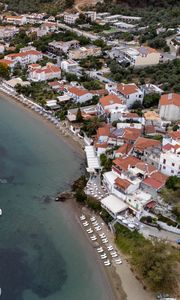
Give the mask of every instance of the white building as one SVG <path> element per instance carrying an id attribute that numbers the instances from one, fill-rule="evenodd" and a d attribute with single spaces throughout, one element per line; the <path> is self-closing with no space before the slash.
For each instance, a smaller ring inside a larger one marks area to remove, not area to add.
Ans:
<path id="1" fill-rule="evenodd" d="M 168 93 L 170 94 L 165 94 L 161 96 L 159 103 L 159 113 L 161 118 L 170 121 L 176 121 L 180 120 L 180 94 L 172 93 Z"/>
<path id="2" fill-rule="evenodd" d="M 42 52 L 35 50 L 29 50 L 27 51 L 16 53 L 6 55 L 4 58 L 15 63 L 20 63 L 22 65 L 26 65 L 35 63 L 39 60 L 41 60 L 43 56 Z"/>
<path id="3" fill-rule="evenodd" d="M 27 21 L 26 16 L 22 16 L 24 15 L 20 16 L 5 16 L 4 21 L 7 23 L 11 23 L 15 25 L 23 25 L 27 23 Z"/>
<path id="4" fill-rule="evenodd" d="M 125 58 L 132 66 L 137 67 L 143 67 L 147 66 L 154 65 L 158 64 L 160 60 L 160 52 L 159 52 L 155 49 L 148 47 L 143 47 L 142 45 L 142 47 L 135 49 L 137 48 L 127 48 L 121 49 L 121 51 L 123 54 Z"/>
<path id="5" fill-rule="evenodd" d="M 142 103 L 144 95 L 142 91 L 134 83 L 130 84 L 122 84 L 124 83 L 117 85 L 117 93 L 124 98 L 125 102 L 125 105 L 126 103 L 127 107 L 131 107 L 134 103 L 136 101 L 140 101 Z"/>
<path id="6" fill-rule="evenodd" d="M 79 18 L 79 14 L 78 13 L 76 14 L 64 14 L 64 22 L 68 24 L 75 24 L 76 20 Z"/>
<path id="7" fill-rule="evenodd" d="M 120 116 L 126 109 L 126 104 L 125 106 L 121 98 L 116 95 L 111 94 L 100 98 L 98 105 L 97 106 L 97 107 L 99 115 L 104 115 L 108 117 L 109 121 L 111 121 L 118 120 Z"/>
<path id="8" fill-rule="evenodd" d="M 91 93 L 87 90 L 76 87 L 70 87 L 68 90 L 68 95 L 72 98 L 73 98 L 74 101 L 81 103 L 85 102 L 91 99 L 92 99 L 93 95 L 92 93 Z"/>
<path id="9" fill-rule="evenodd" d="M 83 13 L 87 16 L 86 17 L 90 18 L 91 22 L 94 22 L 96 20 L 97 16 L 97 15 L 96 11 L 86 11 Z"/>
<path id="10" fill-rule="evenodd" d="M 97 56 L 101 55 L 101 48 L 99 47 L 94 46 L 91 46 L 87 47 L 80 47 L 79 49 L 71 50 L 69 52 L 69 57 L 70 59 L 74 59 L 76 60 L 85 58 L 89 56 Z"/>
<path id="11" fill-rule="evenodd" d="M 122 32 L 130 32 L 135 30 L 136 26 L 137 25 L 130 24 L 123 22 L 117 22 L 113 24 L 116 28 L 117 28 Z"/>
<path id="12" fill-rule="evenodd" d="M 19 28 L 15 26 L 10 26 L 11 25 L 7 26 L 0 26 L 0 38 L 3 39 L 10 38 L 12 37 L 19 32 Z"/>
<path id="13" fill-rule="evenodd" d="M 128 207 L 126 203 L 114 195 L 110 195 L 101 200 L 101 205 L 104 209 L 108 211 L 111 216 L 115 218 L 117 217 L 117 215 L 126 210 L 127 210 Z"/>
<path id="14" fill-rule="evenodd" d="M 54 41 L 49 43 L 48 45 L 49 51 L 56 52 L 54 53 L 61 52 L 67 53 L 69 49 L 75 48 L 79 47 L 79 41 L 75 40 L 72 40 L 70 41 L 65 42 L 61 41 Z"/>
<path id="15" fill-rule="evenodd" d="M 76 61 L 72 60 L 68 59 L 70 60 L 63 60 L 61 63 L 61 69 L 66 72 L 69 73 L 76 73 L 78 71 L 79 67 L 79 65 Z"/>
<path id="16" fill-rule="evenodd" d="M 180 177 L 180 144 L 173 145 L 171 144 L 165 144 L 167 145 L 163 146 L 160 156 L 159 168 L 162 173 L 169 176 L 173 176 L 175 175 L 179 177 Z"/>
<path id="17" fill-rule="evenodd" d="M 47 63 L 46 66 L 42 67 L 37 65 L 35 68 L 29 68 L 29 79 L 36 82 L 40 81 L 44 81 L 51 80 L 55 78 L 59 79 L 60 77 L 61 79 L 61 69 L 53 64 L 51 63 Z"/>

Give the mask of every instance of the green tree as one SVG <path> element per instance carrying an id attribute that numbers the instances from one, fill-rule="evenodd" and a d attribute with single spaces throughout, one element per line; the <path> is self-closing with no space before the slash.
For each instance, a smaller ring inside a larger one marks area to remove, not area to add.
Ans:
<path id="1" fill-rule="evenodd" d="M 152 93 L 145 95 L 143 101 L 143 105 L 145 108 L 149 108 L 155 106 L 157 106 L 159 102 L 160 96 L 159 94 L 155 93 Z"/>
<path id="2" fill-rule="evenodd" d="M 10 72 L 10 68 L 5 64 L 4 63 L 0 63 L 0 77 L 4 78 L 5 79 L 9 79 Z"/>
<path id="3" fill-rule="evenodd" d="M 76 122 L 80 122 L 79 123 L 83 121 L 82 112 L 81 114 L 81 110 L 82 109 L 78 108 L 76 116 Z"/>

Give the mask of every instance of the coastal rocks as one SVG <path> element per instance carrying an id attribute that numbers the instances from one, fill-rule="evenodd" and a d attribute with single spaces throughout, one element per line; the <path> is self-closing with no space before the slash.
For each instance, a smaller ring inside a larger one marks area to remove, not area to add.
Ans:
<path id="1" fill-rule="evenodd" d="M 55 201 L 65 202 L 66 200 L 74 198 L 73 197 L 73 193 L 68 191 L 64 192 L 63 192 L 57 195 L 55 199 Z"/>

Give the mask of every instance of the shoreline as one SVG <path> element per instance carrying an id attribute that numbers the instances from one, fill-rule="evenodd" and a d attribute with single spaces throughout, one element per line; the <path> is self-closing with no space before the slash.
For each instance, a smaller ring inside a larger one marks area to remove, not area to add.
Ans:
<path id="1" fill-rule="evenodd" d="M 94 249 L 93 249 L 98 260 L 102 270 L 106 273 L 110 284 L 114 291 L 115 295 L 115 299 L 122 300 L 153 300 L 154 297 L 150 290 L 143 288 L 143 284 L 136 278 L 136 274 L 132 272 L 131 266 L 126 257 L 117 247 L 115 243 L 114 236 L 111 232 L 106 224 L 104 224 L 104 228 L 103 230 L 108 238 L 109 241 L 120 255 L 124 263 L 120 265 L 112 265 L 109 267 L 105 267 L 101 264 L 101 260 L 98 256 L 93 245 L 81 224 L 79 220 L 79 217 L 82 213 L 88 216 L 92 215 L 96 216 L 96 219 L 100 222 L 98 223 L 104 222 L 99 215 L 92 211 L 88 207 L 79 205 L 74 198 L 70 199 L 67 199 L 63 204 L 67 202 L 73 209 L 74 213 L 76 216 L 76 220 L 80 227 L 87 240 L 91 245 Z"/>
<path id="2" fill-rule="evenodd" d="M 84 164 L 85 155 L 81 145 L 76 141 L 73 138 L 70 133 L 66 135 L 63 134 L 59 128 L 42 116 L 28 106 L 22 103 L 16 99 L 11 95 L 0 89 L 0 96 L 6 101 L 8 101 L 15 105 L 18 105 L 20 109 L 31 114 L 32 117 L 37 119 L 44 123 L 44 124 L 50 128 L 57 137 L 62 139 L 73 151 L 83 159 L 82 164 Z M 87 239 L 87 237 L 83 231 L 82 228 L 78 228 L 80 235 L 84 235 L 83 242 L 87 245 L 88 243 L 91 248 L 92 252 L 92 258 L 94 258 L 97 263 L 99 271 L 102 275 L 102 279 L 104 282 L 104 286 L 106 289 L 106 293 L 109 299 L 114 300 L 127 300 L 127 297 L 124 297 L 124 292 L 121 288 L 121 282 L 119 276 L 116 274 L 115 269 L 111 270 L 107 270 L 102 264 L 93 248 L 92 244 Z M 71 214 L 74 221 L 77 225 L 77 227 L 81 227 L 80 226 L 77 221 L 77 217 L 79 216 L 81 209 L 75 201 L 67 201 L 67 203 L 62 203 L 65 210 L 70 208 Z M 58 207 L 60 207 L 59 205 L 58 203 Z"/>
<path id="3" fill-rule="evenodd" d="M 108 290 L 107 292 L 111 300 L 152 300 L 153 298 L 147 296 L 141 293 L 142 289 L 141 285 L 135 277 L 135 275 L 131 272 L 130 267 L 127 262 L 123 258 L 123 265 L 119 266 L 113 266 L 106 268 L 104 267 L 96 253 L 95 249 L 92 249 L 93 255 L 96 260 L 101 273 L 104 278 L 103 278 L 106 282 L 105 286 L 106 286 Z M 67 128 L 63 128 L 66 132 L 64 135 L 60 128 L 56 126 L 51 122 L 46 119 L 46 118 L 39 114 L 28 106 L 17 100 L 13 95 L 9 95 L 8 92 L 2 91 L 0 88 L 0 97 L 2 96 L 5 100 L 9 101 L 14 104 L 19 106 L 23 110 L 31 114 L 32 117 L 38 119 L 51 129 L 56 136 L 61 139 L 78 155 L 83 159 L 82 164 L 84 164 L 85 154 L 79 139 L 79 141 L 73 139 L 73 135 Z M 76 220 L 78 224 L 77 219 L 84 209 L 87 210 L 88 215 L 93 213 L 85 207 L 79 206 L 79 204 L 72 200 L 66 202 L 70 204 L 65 204 L 65 206 L 70 206 L 72 210 L 72 215 Z M 86 243 L 90 243 L 92 248 L 93 247 L 91 242 L 82 228 L 79 229 L 85 237 Z M 109 233 L 108 234 L 112 243 L 116 249 L 114 238 L 108 228 Z M 134 287 L 139 296 L 135 297 L 133 289 Z M 96 218 L 101 218 L 98 214 Z M 131 281 L 129 283 L 129 277 L 131 277 Z M 126 262 L 126 268 L 124 266 Z M 119 254 L 123 257 L 121 253 Z"/>
<path id="4" fill-rule="evenodd" d="M 72 151 L 74 151 L 84 159 L 85 157 L 85 155 L 82 144 L 80 142 L 81 140 L 77 138 L 76 140 L 75 138 L 76 136 L 72 133 L 65 127 L 58 127 L 47 119 L 42 115 L 38 114 L 39 113 L 34 110 L 30 108 L 32 107 L 26 105 L 15 98 L 16 97 L 1 89 L 1 86 L 0 89 L 0 97 L 2 96 L 5 100 L 9 101 L 12 103 L 16 104 L 23 110 L 31 114 L 32 116 L 41 121 L 52 130 L 53 130 L 57 137 L 60 138 L 74 150 Z"/>

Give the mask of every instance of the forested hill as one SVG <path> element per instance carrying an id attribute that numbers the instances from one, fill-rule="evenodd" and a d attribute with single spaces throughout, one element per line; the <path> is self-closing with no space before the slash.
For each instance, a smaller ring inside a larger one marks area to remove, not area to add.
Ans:
<path id="1" fill-rule="evenodd" d="M 21 13 L 30 12 L 34 12 L 38 11 L 43 12 L 43 11 L 50 12 L 50 13 L 54 12 L 54 13 L 63 11 L 63 9 L 72 7 L 73 3 L 74 5 L 74 0 L 4 0 L 5 3 L 8 4 L 8 9 L 11 10 Z"/>
<path id="2" fill-rule="evenodd" d="M 154 7 L 162 7 L 166 8 L 176 6 L 180 6 L 180 0 L 115 0 L 116 3 L 121 4 L 127 5 L 127 6 L 136 8 L 139 7 L 143 8 L 151 6 Z"/>

